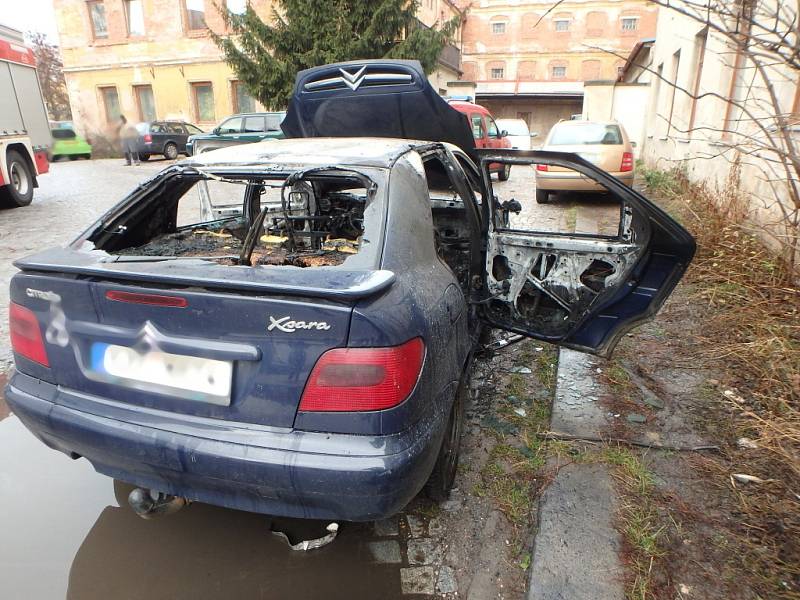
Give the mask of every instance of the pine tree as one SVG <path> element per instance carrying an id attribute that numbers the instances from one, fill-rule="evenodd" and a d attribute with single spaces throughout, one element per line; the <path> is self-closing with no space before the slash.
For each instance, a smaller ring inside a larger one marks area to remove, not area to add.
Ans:
<path id="1" fill-rule="evenodd" d="M 391 58 L 420 60 L 427 74 L 434 70 L 439 54 L 452 37 L 458 25 L 458 17 L 429 29 L 415 19 L 418 0 L 277 0 L 271 25 L 261 20 L 249 4 L 244 14 L 236 14 L 223 7 L 219 8 L 232 35 L 222 36 L 212 33 L 214 40 L 222 50 L 226 61 L 255 98 L 268 108 L 274 110 L 285 108 L 290 97 L 296 74 L 300 70 L 328 63 L 360 59 Z"/>

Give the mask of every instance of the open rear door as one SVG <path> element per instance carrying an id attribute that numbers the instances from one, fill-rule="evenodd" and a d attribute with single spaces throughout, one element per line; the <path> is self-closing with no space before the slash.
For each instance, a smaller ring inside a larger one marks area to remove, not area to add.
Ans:
<path id="1" fill-rule="evenodd" d="M 486 249 L 483 297 L 479 299 L 483 319 L 491 325 L 542 340 L 600 355 L 609 355 L 621 336 L 637 323 L 654 315 L 675 287 L 691 261 L 695 251 L 695 241 L 687 231 L 645 197 L 574 153 L 505 151 L 482 151 L 481 166 L 490 198 L 494 194 L 505 203 L 506 211 L 496 207 L 493 214 L 485 203 Z M 537 204 L 535 200 L 536 172 L 548 170 L 544 165 L 562 167 L 575 171 L 573 181 L 566 181 L 556 203 Z M 515 164 L 509 182 L 492 182 L 488 169 L 490 162 Z"/>

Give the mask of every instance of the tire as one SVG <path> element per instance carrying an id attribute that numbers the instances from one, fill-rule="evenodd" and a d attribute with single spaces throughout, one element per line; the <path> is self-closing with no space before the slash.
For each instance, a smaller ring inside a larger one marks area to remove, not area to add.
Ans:
<path id="1" fill-rule="evenodd" d="M 81 156 L 83 157 L 82 158 L 86 160 L 91 160 L 92 157 L 91 154 L 85 154 Z"/>
<path id="2" fill-rule="evenodd" d="M 431 499 L 437 502 L 441 502 L 447 499 L 454 482 L 457 469 L 460 450 L 460 444 L 463 427 L 464 412 L 469 390 L 468 386 L 469 372 L 465 371 L 459 384 L 449 415 L 447 427 L 434 468 L 424 488 L 426 495 Z"/>
<path id="3" fill-rule="evenodd" d="M 148 161 L 150 157 L 150 155 L 148 154 L 139 154 L 140 161 Z"/>
<path id="4" fill-rule="evenodd" d="M 165 145 L 164 150 L 164 157 L 169 160 L 175 160 L 178 156 L 178 150 L 176 144 L 170 142 Z"/>
<path id="5" fill-rule="evenodd" d="M 536 189 L 536 202 L 539 204 L 545 204 L 549 202 L 549 195 L 550 195 L 548 190 L 540 190 Z"/>
<path id="6" fill-rule="evenodd" d="M 34 179 L 33 172 L 27 160 L 18 152 L 10 149 L 7 153 L 7 171 L 10 179 L 9 184 L 0 188 L 0 204 L 6 207 L 13 208 L 21 207 L 29 205 L 33 199 Z"/>
<path id="7" fill-rule="evenodd" d="M 506 181 L 509 179 L 511 166 L 510 164 L 505 164 L 502 169 L 502 170 L 498 172 L 498 180 L 501 181 Z"/>

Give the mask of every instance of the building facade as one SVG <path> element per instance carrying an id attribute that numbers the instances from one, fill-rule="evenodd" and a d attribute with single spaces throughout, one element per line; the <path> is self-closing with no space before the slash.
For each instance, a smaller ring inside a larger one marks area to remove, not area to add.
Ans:
<path id="1" fill-rule="evenodd" d="M 557 3 L 551 0 L 464 0 L 460 6 L 468 11 L 463 32 L 462 61 L 463 78 L 476 81 L 476 100 L 487 107 L 498 117 L 523 119 L 543 137 L 555 121 L 582 112 L 585 81 L 615 80 L 625 63 L 625 58 L 640 39 L 654 36 L 658 7 L 645 0 L 568 0 Z"/>
<path id="2" fill-rule="evenodd" d="M 135 122 L 157 119 L 184 119 L 208 130 L 229 114 L 263 109 L 222 59 L 222 54 L 210 36 L 209 29 L 224 35 L 226 26 L 214 4 L 222 5 L 234 12 L 244 12 L 247 0 L 53 0 L 58 27 L 66 81 L 74 120 L 79 129 L 90 135 L 113 137 L 120 114 Z M 443 52 L 438 69 L 429 77 L 439 91 L 446 90 L 446 81 L 459 79 L 460 55 L 456 46 L 450 46 Z M 462 14 L 450 0 L 421 0 L 419 20 L 429 26 Z M 273 0 L 249 0 L 251 6 L 264 21 L 271 20 L 273 12 Z M 456 36 L 460 44 L 460 30 Z"/>
<path id="3" fill-rule="evenodd" d="M 773 43 L 778 47 L 793 35 L 798 12 L 797 4 L 767 0 L 757 3 L 747 1 L 732 5 L 741 13 L 727 23 L 717 15 L 701 13 L 698 20 L 667 8 L 660 12 L 655 40 L 650 51 L 632 60 L 624 79 L 633 83 L 649 81 L 643 144 L 640 154 L 649 166 L 664 169 L 681 168 L 691 180 L 722 191 L 720 198 L 737 196 L 746 201 L 747 216 L 768 243 L 777 249 L 797 237 L 797 210 L 800 169 L 797 165 L 797 150 L 800 146 L 800 83 L 796 69 L 786 60 L 769 53 Z M 718 29 L 749 37 L 749 41 L 735 44 Z M 761 32 L 774 26 L 779 30 L 770 38 Z M 748 32 L 750 19 L 756 23 L 752 36 Z M 780 35 L 781 27 L 789 32 L 785 38 Z M 705 19 L 711 19 L 713 27 L 706 26 Z"/>

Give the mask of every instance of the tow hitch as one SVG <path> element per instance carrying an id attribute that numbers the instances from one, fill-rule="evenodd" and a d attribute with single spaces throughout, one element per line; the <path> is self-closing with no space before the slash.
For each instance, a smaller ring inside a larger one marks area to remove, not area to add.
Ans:
<path id="1" fill-rule="evenodd" d="M 169 515 L 175 513 L 190 503 L 188 499 L 152 490 L 148 490 L 141 488 L 136 488 L 130 492 L 128 499 L 128 503 L 136 514 L 144 519 L 150 519 L 160 516 Z"/>

